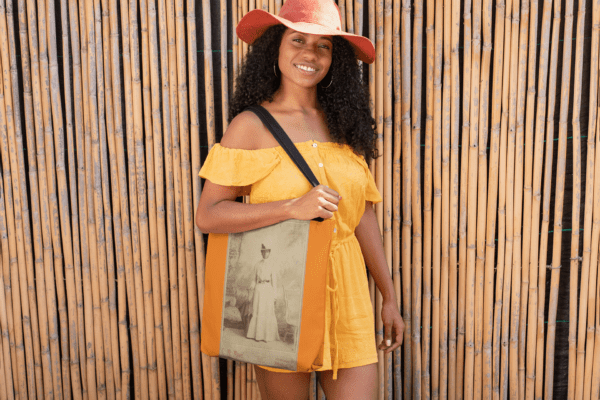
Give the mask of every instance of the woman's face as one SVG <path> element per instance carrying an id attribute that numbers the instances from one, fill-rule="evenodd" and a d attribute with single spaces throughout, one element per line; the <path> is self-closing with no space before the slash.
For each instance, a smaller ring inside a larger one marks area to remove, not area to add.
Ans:
<path id="1" fill-rule="evenodd" d="M 282 85 L 286 80 L 299 86 L 308 88 L 316 86 L 326 75 L 331 64 L 332 58 L 332 40 L 331 36 L 323 36 L 301 33 L 288 28 L 283 35 L 279 51 L 278 65 L 281 72 Z"/>

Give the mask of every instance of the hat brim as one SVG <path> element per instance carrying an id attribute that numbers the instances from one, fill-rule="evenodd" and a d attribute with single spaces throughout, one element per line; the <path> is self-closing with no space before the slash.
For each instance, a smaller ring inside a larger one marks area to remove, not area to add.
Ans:
<path id="1" fill-rule="evenodd" d="M 364 62 L 371 64 L 375 59 L 375 49 L 373 43 L 367 38 L 363 36 L 348 33 L 338 30 L 329 28 L 318 24 L 302 22 L 296 23 L 272 14 L 260 9 L 256 9 L 246 14 L 242 19 L 236 28 L 236 32 L 239 38 L 248 44 L 252 44 L 257 39 L 270 27 L 275 25 L 282 24 L 289 28 L 299 32 L 323 36 L 340 36 L 347 40 L 352 46 L 358 59 Z"/>

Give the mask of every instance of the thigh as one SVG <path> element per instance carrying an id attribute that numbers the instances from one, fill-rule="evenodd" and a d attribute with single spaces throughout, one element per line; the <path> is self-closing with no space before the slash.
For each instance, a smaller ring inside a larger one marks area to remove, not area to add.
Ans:
<path id="1" fill-rule="evenodd" d="M 319 378 L 324 392 L 328 400 L 372 400 L 376 399 L 377 393 L 377 364 L 371 364 L 363 366 L 338 370 L 337 379 L 333 381 L 333 375 L 332 371 L 326 371 L 320 372 Z"/>
<path id="2" fill-rule="evenodd" d="M 307 400 L 309 395 L 310 377 L 310 373 L 290 373 L 269 371 L 255 366 L 256 376 L 262 399 L 265 400 Z"/>

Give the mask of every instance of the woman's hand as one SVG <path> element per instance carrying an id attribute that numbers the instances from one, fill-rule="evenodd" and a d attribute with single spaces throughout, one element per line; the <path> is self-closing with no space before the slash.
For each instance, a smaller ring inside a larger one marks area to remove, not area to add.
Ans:
<path id="1" fill-rule="evenodd" d="M 384 340 L 379 344 L 378 349 L 383 350 L 386 354 L 392 352 L 402 344 L 403 340 L 403 334 L 405 327 L 403 320 L 394 301 L 384 301 L 382 305 L 381 316 L 384 326 Z"/>
<path id="2" fill-rule="evenodd" d="M 338 204 L 342 197 L 334 190 L 324 185 L 318 185 L 302 196 L 291 201 L 291 208 L 290 212 L 291 218 L 301 220 L 311 220 L 318 217 L 325 219 L 331 218 L 334 212 L 338 210 Z"/>

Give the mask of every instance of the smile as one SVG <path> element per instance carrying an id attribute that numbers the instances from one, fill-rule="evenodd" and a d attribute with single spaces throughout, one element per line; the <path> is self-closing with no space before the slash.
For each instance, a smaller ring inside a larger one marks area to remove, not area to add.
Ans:
<path id="1" fill-rule="evenodd" d="M 300 64 L 296 64 L 295 67 L 303 71 L 311 73 L 312 72 L 316 72 L 316 69 L 305 65 Z"/>

